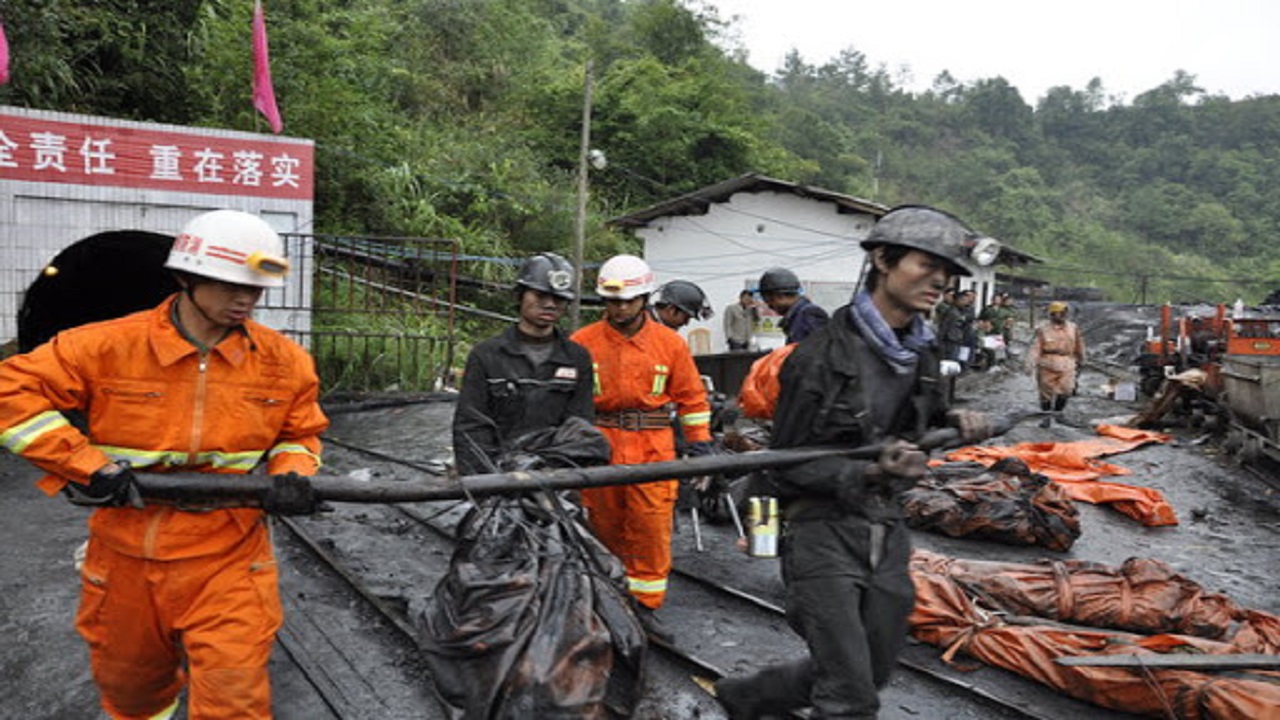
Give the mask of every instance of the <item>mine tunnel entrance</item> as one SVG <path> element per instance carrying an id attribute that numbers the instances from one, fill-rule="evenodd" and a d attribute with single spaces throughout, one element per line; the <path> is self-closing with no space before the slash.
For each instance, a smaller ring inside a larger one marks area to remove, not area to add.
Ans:
<path id="1" fill-rule="evenodd" d="M 171 272 L 163 266 L 173 241 L 173 236 L 143 231 L 114 231 L 96 234 L 71 245 L 57 255 L 26 290 L 17 318 L 19 352 L 26 352 L 51 338 L 61 330 L 90 322 L 114 318 L 154 306 L 179 288 Z"/>

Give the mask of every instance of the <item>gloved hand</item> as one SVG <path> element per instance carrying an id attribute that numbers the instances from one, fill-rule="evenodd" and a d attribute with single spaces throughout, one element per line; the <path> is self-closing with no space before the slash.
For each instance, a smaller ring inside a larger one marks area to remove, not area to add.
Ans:
<path id="1" fill-rule="evenodd" d="M 123 507 L 127 506 L 140 509 L 145 506 L 136 483 L 136 478 L 129 464 L 125 462 L 110 463 L 91 475 L 88 485 L 70 482 L 62 490 L 72 504 L 93 507 Z"/>
<path id="2" fill-rule="evenodd" d="M 883 477 L 882 481 L 892 493 L 902 492 L 915 486 L 928 473 L 927 455 L 914 444 L 898 439 L 888 443 L 882 451 L 876 463 Z"/>
<path id="3" fill-rule="evenodd" d="M 312 514 L 323 508 L 323 503 L 317 498 L 310 478 L 300 475 L 295 472 L 272 475 L 272 487 L 267 491 L 262 500 L 262 509 L 269 513 L 281 515 L 305 515 Z"/>
<path id="4" fill-rule="evenodd" d="M 685 453 L 689 457 L 701 457 L 716 454 L 712 442 L 704 441 L 688 443 Z"/>

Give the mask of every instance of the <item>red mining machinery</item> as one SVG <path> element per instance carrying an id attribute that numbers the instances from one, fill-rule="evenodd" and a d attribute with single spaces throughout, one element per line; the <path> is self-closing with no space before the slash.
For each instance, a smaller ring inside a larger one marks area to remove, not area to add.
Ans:
<path id="1" fill-rule="evenodd" d="M 1162 307 L 1160 334 L 1147 339 L 1138 360 L 1142 391 L 1153 399 L 1139 417 L 1142 423 L 1156 423 L 1169 414 L 1185 417 L 1188 423 L 1226 432 L 1226 448 L 1246 462 L 1256 462 L 1265 458 L 1280 464 L 1280 316 L 1244 317 L 1241 308 L 1228 317 L 1226 305 L 1218 305 L 1212 314 L 1201 316 L 1188 314 L 1174 321 L 1172 306 Z"/>

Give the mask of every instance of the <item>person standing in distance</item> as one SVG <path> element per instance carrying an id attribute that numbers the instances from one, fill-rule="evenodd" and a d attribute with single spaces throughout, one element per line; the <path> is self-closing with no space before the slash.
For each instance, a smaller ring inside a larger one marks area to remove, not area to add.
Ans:
<path id="1" fill-rule="evenodd" d="M 676 333 L 650 317 L 645 308 L 655 286 L 654 273 L 640 257 L 625 254 L 612 257 L 600 267 L 596 291 L 605 301 L 605 318 L 580 329 L 571 338 L 589 350 L 595 370 L 593 389 L 597 424 L 611 443 L 613 464 L 635 464 L 673 460 L 677 454 L 671 420 L 673 411 L 688 443 L 686 452 L 694 457 L 711 453 L 710 410 L 702 380 L 686 342 Z M 667 639 L 671 636 L 656 614 L 665 599 L 671 565 L 671 535 L 679 482 L 673 479 L 638 484 L 583 489 L 582 498 L 593 532 L 624 564 L 628 588 L 638 604 L 639 618 L 651 636 Z"/>
<path id="2" fill-rule="evenodd" d="M 786 268 L 776 267 L 764 272 L 760 278 L 758 291 L 767 306 L 782 317 L 780 325 L 785 334 L 785 340 L 787 344 L 799 342 L 827 324 L 829 317 L 825 310 L 811 301 L 801 293 L 801 284 L 794 272 Z"/>
<path id="3" fill-rule="evenodd" d="M 76 628 L 89 645 L 90 666 L 105 712 L 113 718 L 169 718 L 185 685 L 189 716 L 195 718 L 270 718 L 271 706 L 268 660 L 282 617 L 274 555 L 264 511 L 285 514 L 313 513 L 318 503 L 308 477 L 320 467 L 321 432 L 329 425 L 317 402 L 319 384 L 311 357 L 299 345 L 250 318 L 265 288 L 282 287 L 289 269 L 280 238 L 264 220 L 241 211 L 219 210 L 196 216 L 176 238 L 166 262 L 182 289 L 154 309 L 66 330 L 38 348 L 0 363 L 0 444 L 49 473 L 37 483 L 48 495 L 62 491 L 73 503 L 92 507 Z M 274 480 L 261 509 L 204 507 L 195 502 L 143 504 L 133 470 L 246 474 L 262 464 Z M 84 434 L 62 417 L 64 411 L 82 411 L 88 420 Z"/>
<path id="4" fill-rule="evenodd" d="M 745 351 L 749 349 L 756 324 L 759 320 L 759 311 L 756 305 L 752 291 L 743 289 L 740 293 L 737 302 L 728 306 L 724 312 L 724 330 L 729 351 L 734 352 Z"/>
<path id="5" fill-rule="evenodd" d="M 923 206 L 902 206 L 882 216 L 862 245 L 872 259 L 864 290 L 833 314 L 831 322 L 798 345 L 783 365 L 771 447 L 778 448 L 819 445 L 861 446 L 884 443 L 877 461 L 827 458 L 775 471 L 772 482 L 785 522 L 781 556 L 789 624 L 805 639 L 810 655 L 799 661 L 767 668 L 748 678 L 727 678 L 716 683 L 716 694 L 734 720 L 784 714 L 808 705 L 822 718 L 875 718 L 880 706 L 878 691 L 886 685 L 905 641 L 915 593 L 907 568 L 911 549 L 900 496 L 927 473 L 927 455 L 912 442 L 929 428 L 953 424 L 966 442 L 981 439 L 989 433 L 987 417 L 977 412 L 948 410 L 940 381 L 940 360 L 934 334 L 925 318 L 955 275 L 969 275 L 969 253 L 983 239 L 951 215 Z"/>
<path id="6" fill-rule="evenodd" d="M 1036 378 L 1040 409 L 1045 412 L 1062 413 L 1070 396 L 1075 393 L 1078 370 L 1085 360 L 1086 354 L 1084 339 L 1077 325 L 1066 318 L 1070 308 L 1065 301 L 1052 301 L 1048 306 L 1049 323 L 1037 328 L 1026 358 L 1027 369 Z M 1039 425 L 1043 428 L 1050 427 L 1053 416 L 1046 414 Z"/>
<path id="7" fill-rule="evenodd" d="M 493 472 L 510 442 L 531 431 L 557 426 L 574 415 L 590 422 L 594 420 L 591 357 L 585 348 L 569 339 L 557 326 L 574 296 L 574 272 L 570 263 L 558 254 L 543 252 L 523 261 L 515 281 L 519 320 L 499 334 L 476 345 L 468 356 L 453 422 L 453 438 L 457 470 L 463 475 Z"/>

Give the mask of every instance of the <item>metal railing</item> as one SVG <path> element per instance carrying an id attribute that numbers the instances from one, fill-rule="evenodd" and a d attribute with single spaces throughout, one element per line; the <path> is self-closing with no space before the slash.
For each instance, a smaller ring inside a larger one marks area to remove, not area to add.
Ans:
<path id="1" fill-rule="evenodd" d="M 447 384 L 455 360 L 457 299 L 458 245 L 456 241 L 422 238 L 285 234 L 284 238 L 296 280 L 279 298 L 267 297 L 262 309 L 287 316 L 275 324 L 310 350 L 315 359 L 323 393 L 433 390 Z"/>

